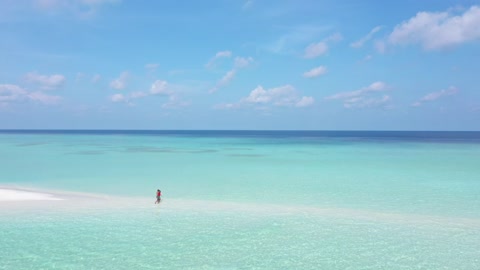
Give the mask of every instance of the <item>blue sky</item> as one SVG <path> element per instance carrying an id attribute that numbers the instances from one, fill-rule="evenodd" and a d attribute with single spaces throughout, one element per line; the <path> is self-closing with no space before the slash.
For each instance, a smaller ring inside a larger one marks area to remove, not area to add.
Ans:
<path id="1" fill-rule="evenodd" d="M 0 0 L 0 128 L 133 129 L 308 129 L 331 130 L 480 130 L 480 1 L 426 0 L 421 1 L 287 0 L 136 1 L 118 0 Z"/>

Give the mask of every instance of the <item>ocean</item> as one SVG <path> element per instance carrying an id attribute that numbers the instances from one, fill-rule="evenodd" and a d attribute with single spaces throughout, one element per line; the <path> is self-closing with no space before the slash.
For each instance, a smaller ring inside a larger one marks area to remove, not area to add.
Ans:
<path id="1" fill-rule="evenodd" d="M 66 200 L 43 202 L 0 202 L 0 269 L 392 269 L 480 269 L 480 132 L 336 131 L 198 131 L 2 130 L 0 134 L 0 186 L 43 191 L 62 194 Z M 156 189 L 162 189 L 162 204 L 154 205 Z"/>

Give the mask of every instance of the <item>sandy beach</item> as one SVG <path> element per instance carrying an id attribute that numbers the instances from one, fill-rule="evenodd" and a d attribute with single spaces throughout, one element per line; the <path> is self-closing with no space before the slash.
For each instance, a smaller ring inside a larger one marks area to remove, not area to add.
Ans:
<path id="1" fill-rule="evenodd" d="M 9 188 L 5 188 L 1 187 L 0 190 L 0 202 L 5 201 L 52 201 L 65 200 L 59 196 L 54 194 L 44 193 L 33 191 L 19 189 Z"/>
<path id="2" fill-rule="evenodd" d="M 28 187 L 10 186 L 0 186 L 0 210 L 5 211 L 15 211 L 15 209 L 29 209 L 33 211 L 36 209 L 48 209 L 61 211 L 67 209 L 85 209 L 94 208 L 101 206 L 113 205 L 114 202 L 123 201 L 119 198 L 118 200 L 109 200 L 110 197 L 105 195 L 76 192 L 40 189 Z"/>
<path id="3" fill-rule="evenodd" d="M 473 218 L 454 218 L 431 215 L 404 214 L 360 209 L 317 207 L 296 205 L 262 204 L 205 200 L 197 200 L 173 198 L 162 201 L 161 205 L 154 205 L 151 199 L 144 197 L 114 197 L 98 194 L 79 193 L 66 191 L 49 191 L 24 188 L 16 188 L 0 187 L 0 210 L 13 211 L 21 209 L 34 211 L 40 209 L 48 209 L 59 212 L 68 211 L 88 211 L 96 209 L 137 209 L 159 208 L 164 211 L 206 213 L 227 213 L 231 212 L 246 213 L 253 215 L 263 215 L 268 214 L 281 216 L 298 215 L 346 219 L 354 218 L 359 220 L 403 224 L 443 224 L 453 226 L 480 227 L 480 220 Z"/>

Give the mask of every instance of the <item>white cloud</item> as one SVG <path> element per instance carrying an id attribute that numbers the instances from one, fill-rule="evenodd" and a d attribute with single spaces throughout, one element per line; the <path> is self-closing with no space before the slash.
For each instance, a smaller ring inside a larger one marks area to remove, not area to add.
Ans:
<path id="1" fill-rule="evenodd" d="M 127 81 L 129 76 L 129 73 L 127 72 L 122 72 L 119 77 L 111 81 L 110 86 L 110 87 L 114 89 L 119 90 L 125 89 L 127 85 Z"/>
<path id="2" fill-rule="evenodd" d="M 8 105 L 10 102 L 15 102 L 27 100 L 37 102 L 42 104 L 51 105 L 59 103 L 63 99 L 58 96 L 48 95 L 38 91 L 36 92 L 30 92 L 16 85 L 6 84 L 2 84 L 0 87 L 0 103 Z"/>
<path id="3" fill-rule="evenodd" d="M 357 97 L 362 96 L 371 92 L 375 92 L 382 91 L 386 90 L 386 84 L 382 82 L 374 82 L 368 86 L 363 88 L 362 89 L 349 92 L 344 92 L 340 93 L 330 96 L 326 97 L 326 99 L 344 99 L 353 98 Z"/>
<path id="4" fill-rule="evenodd" d="M 354 48 L 359 48 L 361 47 L 367 42 L 378 32 L 384 27 L 381 26 L 376 26 L 366 35 L 357 41 L 354 42 L 349 45 Z"/>
<path id="5" fill-rule="evenodd" d="M 233 69 L 229 70 L 217 83 L 214 87 L 209 90 L 209 93 L 213 93 L 219 90 L 220 88 L 225 86 L 229 84 L 231 80 L 235 77 L 236 74 L 240 69 L 248 67 L 254 60 L 252 57 L 236 57 L 234 61 L 234 65 Z"/>
<path id="6" fill-rule="evenodd" d="M 306 107 L 311 106 L 314 102 L 314 98 L 312 97 L 303 96 L 295 105 L 297 107 Z"/>
<path id="7" fill-rule="evenodd" d="M 253 62 L 253 58 L 251 57 L 245 57 L 247 58 L 241 57 L 236 57 L 235 60 L 234 67 L 238 69 L 239 68 L 244 68 L 248 66 Z"/>
<path id="8" fill-rule="evenodd" d="M 305 50 L 304 57 L 307 58 L 315 58 L 326 53 L 328 50 L 328 46 L 326 42 L 322 41 L 321 42 L 310 44 Z"/>
<path id="9" fill-rule="evenodd" d="M 59 96 L 48 95 L 38 91 L 37 92 L 33 92 L 28 94 L 27 96 L 30 100 L 38 102 L 43 104 L 47 104 L 50 105 L 57 104 L 63 99 Z"/>
<path id="10" fill-rule="evenodd" d="M 328 51 L 329 47 L 329 43 L 333 42 L 337 42 L 341 40 L 342 36 L 338 33 L 332 35 L 317 43 L 313 43 L 309 45 L 305 48 L 304 55 L 305 58 L 315 58 L 319 56 L 323 55 Z"/>
<path id="11" fill-rule="evenodd" d="M 453 86 L 448 89 L 444 89 L 440 91 L 437 92 L 433 92 L 426 95 L 417 101 L 412 104 L 412 106 L 417 107 L 422 105 L 423 103 L 428 102 L 434 101 L 440 98 L 448 96 L 456 95 L 459 91 L 459 89 Z"/>
<path id="12" fill-rule="evenodd" d="M 305 72 L 303 75 L 303 77 L 308 78 L 312 78 L 317 77 L 323 75 L 327 72 L 327 68 L 323 66 L 319 66 L 319 67 L 314 68 L 309 71 Z"/>
<path id="13" fill-rule="evenodd" d="M 293 87 L 289 85 L 285 85 L 287 86 L 276 88 L 274 88 L 268 91 L 266 90 L 261 86 L 259 86 L 253 90 L 251 92 L 248 97 L 244 98 L 243 101 L 247 103 L 269 103 L 272 99 L 272 97 L 276 95 L 277 97 L 282 92 L 286 92 L 290 91 L 294 88 Z"/>
<path id="14" fill-rule="evenodd" d="M 235 70 L 231 70 L 227 72 L 222 78 L 219 82 L 219 86 L 222 86 L 228 84 L 234 77 L 236 73 L 236 71 Z"/>
<path id="15" fill-rule="evenodd" d="M 217 82 L 217 83 L 215 87 L 211 88 L 209 91 L 209 93 L 214 93 L 220 89 L 220 88 L 225 86 L 229 84 L 230 82 L 234 77 L 236 73 L 236 71 L 237 70 L 233 69 L 229 71 Z"/>
<path id="16" fill-rule="evenodd" d="M 271 105 L 275 106 L 298 107 L 305 107 L 310 106 L 315 102 L 313 97 L 304 96 L 300 97 L 294 87 L 290 85 L 285 85 L 278 87 L 269 89 L 265 89 L 261 86 L 257 86 L 254 90 L 253 89 L 247 97 L 243 98 L 237 103 L 232 103 L 222 104 L 215 106 L 215 108 L 222 109 L 229 109 L 238 108 L 246 106 L 260 106 Z"/>
<path id="17" fill-rule="evenodd" d="M 310 41 L 326 31 L 330 30 L 330 27 L 313 25 L 299 25 L 301 26 L 288 27 L 288 33 L 281 36 L 272 42 L 268 44 L 263 46 L 263 48 L 272 53 L 281 54 L 286 54 L 295 53 L 295 52 L 299 46 L 304 46 L 304 44 Z"/>
<path id="18" fill-rule="evenodd" d="M 0 84 L 0 102 L 16 101 L 25 98 L 28 92 L 22 88 L 16 85 L 6 84 Z"/>
<path id="19" fill-rule="evenodd" d="M 231 57 L 232 54 L 231 51 L 219 51 L 221 52 L 217 52 L 215 56 L 215 58 L 227 57 Z"/>
<path id="20" fill-rule="evenodd" d="M 115 94 L 111 96 L 110 95 L 110 100 L 113 102 L 122 102 L 127 101 L 127 98 L 122 94 Z"/>
<path id="21" fill-rule="evenodd" d="M 137 99 L 146 98 L 154 96 L 163 96 L 168 97 L 168 101 L 166 103 L 162 104 L 162 108 L 169 109 L 188 106 L 190 102 L 185 101 L 180 98 L 178 92 L 178 87 L 170 85 L 167 81 L 161 80 L 156 80 L 151 86 L 148 91 L 135 91 L 128 94 L 114 94 L 108 98 L 113 102 L 121 102 L 125 103 L 130 106 L 135 105 L 133 101 Z"/>
<path id="22" fill-rule="evenodd" d="M 150 93 L 154 95 L 169 95 L 170 93 L 170 92 L 167 86 L 169 84 L 165 81 L 161 80 L 156 80 L 152 85 L 150 89 Z"/>
<path id="23" fill-rule="evenodd" d="M 168 109 L 172 109 L 189 106 L 190 104 L 190 102 L 182 100 L 177 96 L 173 95 L 172 94 L 169 98 L 168 102 L 163 104 L 162 107 L 163 108 Z"/>
<path id="24" fill-rule="evenodd" d="M 438 92 L 431 93 L 422 98 L 421 101 L 433 101 L 445 96 L 448 96 L 457 94 L 459 90 L 458 89 L 454 87 L 450 87 L 449 89 L 443 90 L 442 90 Z"/>
<path id="25" fill-rule="evenodd" d="M 205 66 L 207 68 L 213 68 L 215 65 L 218 59 L 223 58 L 230 58 L 232 56 L 232 52 L 227 50 L 225 51 L 221 51 L 217 52 L 215 56 L 210 60 L 209 61 Z"/>
<path id="26" fill-rule="evenodd" d="M 343 38 L 343 37 L 340 33 L 336 33 L 324 39 L 326 40 L 323 41 L 328 42 L 338 42 L 342 40 Z"/>
<path id="27" fill-rule="evenodd" d="M 378 53 L 383 54 L 385 53 L 386 49 L 386 45 L 385 41 L 381 40 L 377 40 L 376 42 L 375 40 L 374 47 L 375 49 Z"/>
<path id="28" fill-rule="evenodd" d="M 387 86 L 384 82 L 378 81 L 373 83 L 368 86 L 355 91 L 345 92 L 338 93 L 324 98 L 327 100 L 341 100 L 345 108 L 355 108 L 378 107 L 388 107 L 388 103 L 391 101 L 391 97 L 387 95 L 384 95 L 380 97 L 372 97 L 376 93 L 381 92 L 389 90 Z"/>
<path id="29" fill-rule="evenodd" d="M 388 42 L 394 45 L 421 44 L 425 50 L 429 50 L 440 49 L 450 47 L 471 41 L 480 39 L 480 7 L 476 6 L 472 6 L 462 14 L 452 14 L 452 12 L 420 12 L 414 17 L 396 26 L 392 33 L 388 36 Z"/>
<path id="30" fill-rule="evenodd" d="M 329 100 L 338 99 L 346 99 L 358 97 L 363 96 L 371 92 L 385 91 L 386 89 L 386 84 L 380 81 L 377 81 L 368 86 L 358 90 L 347 92 L 338 93 L 331 96 L 326 97 L 326 99 L 331 99 Z"/>
<path id="31" fill-rule="evenodd" d="M 62 75 L 58 74 L 50 75 L 41 75 L 35 72 L 30 72 L 25 75 L 25 77 L 26 81 L 39 85 L 42 90 L 52 90 L 57 89 L 64 85 L 66 78 Z"/>
<path id="32" fill-rule="evenodd" d="M 391 100 L 391 96 L 385 95 L 379 98 L 370 98 L 360 97 L 348 99 L 344 100 L 344 107 L 347 108 L 364 108 L 379 107 L 383 107 L 387 108 Z"/>

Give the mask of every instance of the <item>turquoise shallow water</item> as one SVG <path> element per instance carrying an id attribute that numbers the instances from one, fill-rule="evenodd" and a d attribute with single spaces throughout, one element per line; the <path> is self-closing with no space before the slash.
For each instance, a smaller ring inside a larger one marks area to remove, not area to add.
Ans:
<path id="1" fill-rule="evenodd" d="M 122 196 L 122 208 L 100 203 L 69 210 L 57 202 L 42 206 L 21 203 L 21 208 L 12 203 L 0 209 L 0 269 L 136 269 L 140 268 L 189 269 L 480 269 L 480 143 L 474 140 L 429 140 L 344 137 L 280 136 L 198 136 L 192 134 L 152 136 L 125 134 L 0 134 L 0 185 L 9 185 Z M 165 201 L 160 207 L 152 205 L 157 187 L 162 189 Z M 179 208 L 178 204 L 195 199 L 202 203 Z M 202 212 L 204 202 L 208 209 Z"/>
<path id="2" fill-rule="evenodd" d="M 355 219 L 297 215 L 278 215 L 274 213 L 255 215 L 244 212 L 204 212 L 176 211 L 157 212 L 153 209 L 136 208 L 135 211 L 93 211 L 89 213 L 45 213 L 28 217 L 2 218 L 0 223 L 2 240 L 1 245 L 2 269 L 198 269 L 418 269 L 478 269 L 480 256 L 479 247 L 480 236 L 478 227 L 446 226 L 431 224 L 398 224 L 394 222 L 364 221 Z"/>

